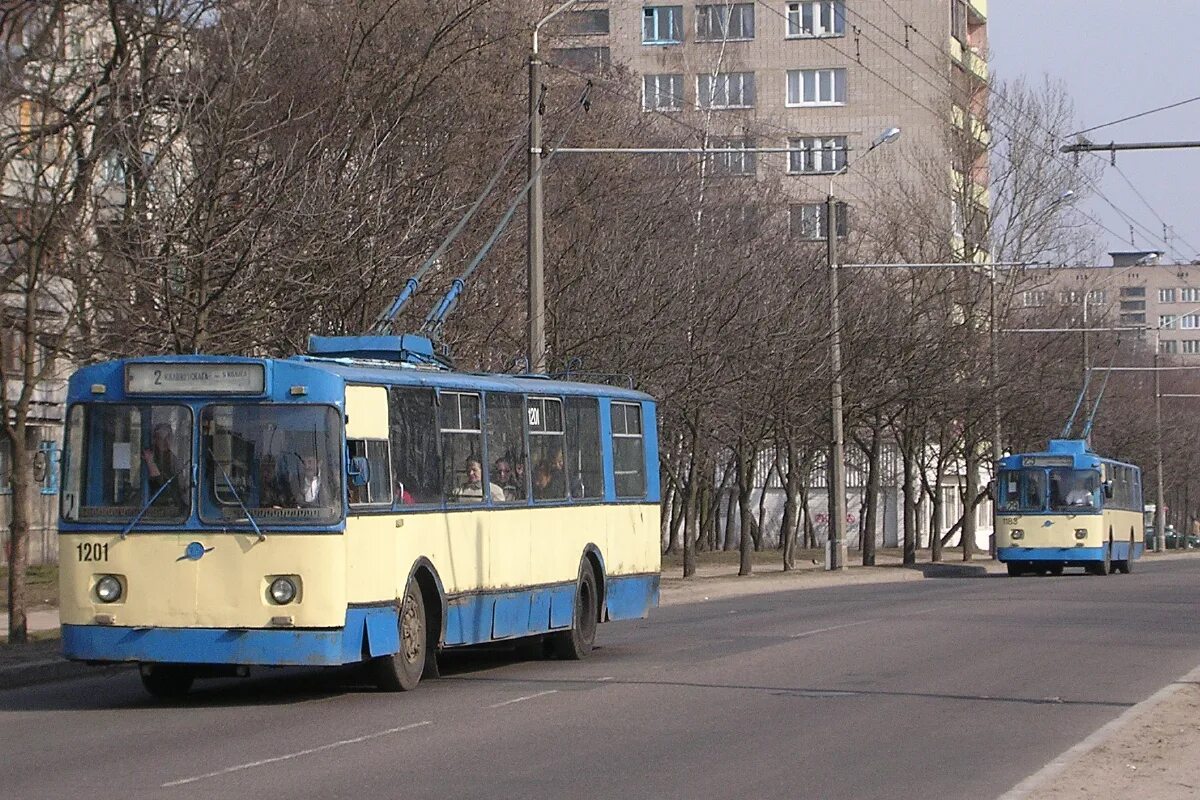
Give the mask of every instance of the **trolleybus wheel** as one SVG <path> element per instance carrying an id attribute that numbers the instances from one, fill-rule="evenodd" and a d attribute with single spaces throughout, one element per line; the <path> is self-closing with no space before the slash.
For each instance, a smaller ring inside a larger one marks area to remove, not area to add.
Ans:
<path id="1" fill-rule="evenodd" d="M 416 687 L 425 669 L 427 654 L 427 623 L 423 597 L 419 588 L 413 580 L 406 589 L 399 613 L 399 650 L 396 654 L 372 659 L 369 666 L 375 686 L 384 691 L 409 691 Z"/>
<path id="2" fill-rule="evenodd" d="M 1011 577 L 1018 577 L 1024 574 L 1024 568 L 1019 564 L 1010 562 L 1006 564 L 1008 575 Z"/>
<path id="3" fill-rule="evenodd" d="M 140 677 L 146 691 L 155 698 L 162 699 L 177 699 L 183 697 L 190 689 L 194 681 L 194 672 L 183 665 L 169 664 L 140 664 Z"/>
<path id="4" fill-rule="evenodd" d="M 1091 574 L 1096 575 L 1107 575 L 1112 572 L 1113 562 L 1111 558 L 1111 535 L 1108 544 L 1103 547 L 1103 562 L 1094 562 L 1088 565 L 1087 571 Z"/>
<path id="5" fill-rule="evenodd" d="M 1060 564 L 1050 566 L 1049 570 L 1051 575 L 1056 576 L 1062 576 L 1064 571 L 1064 566 Z"/>
<path id="6" fill-rule="evenodd" d="M 585 559 L 581 565 L 576 590 L 572 625 L 572 629 L 553 634 L 552 645 L 555 654 L 560 658 L 566 660 L 582 660 L 593 650 L 598 620 L 597 582 L 590 562 Z"/>
<path id="7" fill-rule="evenodd" d="M 1132 573 L 1134 549 L 1134 537 L 1131 531 L 1129 543 L 1129 547 L 1126 559 L 1116 562 L 1116 566 L 1119 571 L 1124 574 L 1128 574 Z"/>

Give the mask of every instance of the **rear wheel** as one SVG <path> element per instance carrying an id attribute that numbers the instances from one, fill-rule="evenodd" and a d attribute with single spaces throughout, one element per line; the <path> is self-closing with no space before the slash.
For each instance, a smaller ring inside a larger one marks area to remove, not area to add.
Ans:
<path id="1" fill-rule="evenodd" d="M 155 698 L 162 699 L 178 699 L 186 695 L 194 681 L 194 672 L 186 666 L 174 664 L 140 664 L 140 671 L 141 680 L 146 691 Z"/>
<path id="2" fill-rule="evenodd" d="M 597 582 L 591 564 L 585 559 L 581 565 L 576 589 L 572 629 L 552 634 L 552 649 L 559 658 L 567 660 L 582 660 L 593 650 L 598 620 Z"/>
<path id="3" fill-rule="evenodd" d="M 1055 576 L 1059 576 L 1063 575 L 1064 570 L 1064 566 L 1060 564 L 1051 566 L 1049 570 L 1051 575 Z"/>
<path id="4" fill-rule="evenodd" d="M 396 654 L 372 659 L 368 664 L 372 679 L 376 686 L 383 691 L 409 691 L 416 687 L 425 670 L 428 653 L 427 621 L 423 598 L 419 588 L 413 580 L 407 588 L 399 611 L 399 650 Z"/>
<path id="5" fill-rule="evenodd" d="M 1132 570 L 1134 558 L 1134 536 L 1131 531 L 1128 547 L 1128 550 L 1126 559 L 1116 562 L 1116 567 L 1122 574 L 1130 574 Z"/>

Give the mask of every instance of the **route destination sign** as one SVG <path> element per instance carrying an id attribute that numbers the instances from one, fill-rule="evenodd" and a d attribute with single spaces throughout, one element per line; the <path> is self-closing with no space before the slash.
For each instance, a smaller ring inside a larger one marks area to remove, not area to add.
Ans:
<path id="1" fill-rule="evenodd" d="M 241 364 L 167 363 L 135 363 L 126 365 L 126 393 L 134 394 L 263 394 L 265 390 L 265 365 L 252 363 Z"/>

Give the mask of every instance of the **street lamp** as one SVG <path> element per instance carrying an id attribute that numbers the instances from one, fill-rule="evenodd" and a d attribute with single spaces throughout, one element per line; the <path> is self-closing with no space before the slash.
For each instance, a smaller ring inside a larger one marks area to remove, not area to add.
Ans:
<path id="1" fill-rule="evenodd" d="M 541 175 L 541 117 L 540 113 L 541 93 L 541 65 L 538 38 L 540 29 L 579 0 L 569 0 L 535 23 L 529 60 L 529 141 L 528 178 L 531 184 L 528 196 L 527 228 L 528 234 L 528 368 L 531 373 L 545 373 L 546 367 L 544 313 L 543 220 L 543 191 Z"/>
<path id="2" fill-rule="evenodd" d="M 846 487 L 841 365 L 840 318 L 836 215 L 837 202 L 833 192 L 833 179 L 849 169 L 849 160 L 831 175 L 826 207 L 826 234 L 829 287 L 831 394 L 831 417 L 832 439 L 830 451 L 829 490 L 829 517 L 830 521 L 826 551 L 826 570 L 841 570 L 846 568 Z M 899 127 L 891 127 L 880 134 L 863 154 L 863 159 L 881 145 L 896 141 L 902 132 Z"/>

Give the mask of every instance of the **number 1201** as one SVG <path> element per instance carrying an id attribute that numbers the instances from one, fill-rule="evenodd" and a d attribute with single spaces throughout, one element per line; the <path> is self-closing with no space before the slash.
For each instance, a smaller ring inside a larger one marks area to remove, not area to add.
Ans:
<path id="1" fill-rule="evenodd" d="M 78 561 L 85 562 L 107 561 L 108 557 L 108 543 L 100 543 L 85 542 L 77 544 Z"/>

